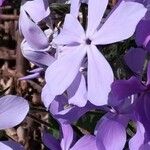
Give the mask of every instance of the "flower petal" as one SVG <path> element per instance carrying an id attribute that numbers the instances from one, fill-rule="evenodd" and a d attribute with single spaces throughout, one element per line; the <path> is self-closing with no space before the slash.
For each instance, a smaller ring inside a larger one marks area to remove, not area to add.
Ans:
<path id="1" fill-rule="evenodd" d="M 69 95 L 69 101 L 68 99 L 69 104 L 71 104 L 75 105 L 79 107 L 84 107 L 86 105 L 87 101 L 87 95 L 86 84 L 84 76 L 80 73 L 78 73 L 78 74 L 71 85 L 70 86 L 67 91 L 68 97 Z"/>
<path id="2" fill-rule="evenodd" d="M 143 125 L 139 122 L 137 122 L 136 126 L 137 124 L 137 129 L 135 130 L 137 130 L 135 135 L 133 136 L 129 142 L 129 146 L 130 150 L 139 150 L 142 145 L 144 144 L 144 141 L 145 137 L 144 139 L 145 130 Z"/>
<path id="3" fill-rule="evenodd" d="M 44 51 L 38 51 L 36 48 L 35 50 L 31 48 L 27 42 L 26 41 L 22 41 L 21 46 L 21 50 L 24 57 L 33 63 L 39 66 L 43 65 L 44 66 L 49 66 L 55 61 L 54 57 L 51 56 L 51 55 Z"/>
<path id="4" fill-rule="evenodd" d="M 126 63 L 131 70 L 135 73 L 139 75 L 141 74 L 143 69 L 144 63 L 146 56 L 146 51 L 143 50 L 145 49 L 139 48 L 131 48 L 124 56 L 125 63 Z"/>
<path id="5" fill-rule="evenodd" d="M 145 14 L 147 9 L 141 4 L 133 2 L 129 2 L 122 1 L 118 7 L 112 14 L 104 24 L 99 30 L 99 31 L 94 34 L 92 38 L 93 43 L 96 44 L 109 44 L 120 41 L 124 40 L 132 36 L 135 31 L 136 26 L 142 17 L 144 17 Z"/>
<path id="6" fill-rule="evenodd" d="M 41 1 L 37 0 L 22 0 L 21 7 L 21 9 L 24 9 L 30 16 L 34 21 L 35 22 L 37 23 L 45 18 L 49 15 L 50 15 L 50 11 L 48 1 L 46 0 L 39 0 Z"/>
<path id="7" fill-rule="evenodd" d="M 111 89 L 111 85 L 114 79 L 114 76 L 111 68 L 109 64 L 102 54 L 99 52 L 97 48 L 93 45 L 91 45 L 91 46 L 88 50 L 88 100 L 93 104 L 98 106 L 107 104 L 108 96 L 109 93 Z"/>
<path id="8" fill-rule="evenodd" d="M 84 136 L 76 142 L 76 144 L 69 150 L 82 150 L 80 149 L 85 150 L 98 150 L 96 144 L 96 140 L 95 136 L 90 135 L 86 135 Z"/>
<path id="9" fill-rule="evenodd" d="M 139 150 L 150 150 L 150 144 L 149 143 L 145 143 L 147 144 L 142 145 Z"/>
<path id="10" fill-rule="evenodd" d="M 88 5 L 88 22 L 87 31 L 86 33 L 89 38 L 94 32 L 95 32 L 101 21 L 103 16 L 108 4 L 108 0 L 89 0 Z"/>
<path id="11" fill-rule="evenodd" d="M 61 150 L 59 141 L 56 139 L 50 134 L 46 132 L 44 132 L 42 138 L 42 140 L 45 146 L 50 149 L 53 150 Z"/>
<path id="12" fill-rule="evenodd" d="M 58 95 L 60 96 L 55 97 L 54 101 L 52 102 L 49 108 L 50 113 L 54 115 L 58 114 L 58 113 L 64 109 L 65 105 L 69 104 L 68 103 L 68 100 L 66 96 L 62 95 Z"/>
<path id="13" fill-rule="evenodd" d="M 70 14 L 74 16 L 75 17 L 77 17 L 79 13 L 79 8 L 81 3 L 79 2 L 82 0 L 71 0 L 71 3 Z"/>
<path id="14" fill-rule="evenodd" d="M 47 83 L 49 87 L 49 90 L 52 95 L 61 95 L 71 84 L 75 78 L 79 70 L 79 68 L 84 57 L 86 53 L 86 49 L 84 47 L 80 46 L 76 47 L 66 47 L 66 50 L 69 49 L 68 53 L 64 53 L 66 54 L 61 56 L 63 57 L 59 57 L 51 66 L 50 65 L 46 71 L 45 78 Z"/>
<path id="15" fill-rule="evenodd" d="M 102 143 L 105 148 L 105 150 L 122 150 L 124 148 L 126 141 L 126 132 L 125 127 L 121 124 L 113 120 L 112 120 L 105 118 L 104 118 L 101 123 L 98 129 L 98 131 L 96 137 L 96 141 L 98 149 L 98 150 L 102 150 L 100 146 L 99 148 L 99 142 L 101 143 L 100 145 L 101 147 Z"/>
<path id="16" fill-rule="evenodd" d="M 6 145 L 10 147 L 8 149 L 4 149 L 4 147 L 2 150 L 11 150 L 9 149 L 14 150 L 25 150 L 25 149 L 21 144 L 16 142 L 12 140 L 7 140 L 9 141 L 1 141 L 0 143 L 6 144 L 5 145 L 6 147 Z M 0 148 L 1 149 L 1 145 Z"/>
<path id="17" fill-rule="evenodd" d="M 6 145 L 1 142 L 0 143 L 0 149 L 3 150 L 13 150 L 13 149 Z"/>
<path id="18" fill-rule="evenodd" d="M 67 122 L 72 123 L 76 121 L 83 115 L 87 112 L 94 109 L 99 109 L 99 108 L 95 106 L 88 102 L 87 103 L 85 107 L 79 107 L 75 106 L 68 108 L 64 110 L 65 109 L 59 110 L 59 111 L 55 116 L 55 118 L 59 118 L 67 120 Z M 74 115 L 75 114 L 77 115 Z"/>
<path id="19" fill-rule="evenodd" d="M 19 24 L 20 30 L 22 33 L 25 39 L 32 48 L 37 50 L 40 49 L 46 49 L 49 45 L 48 39 L 44 33 L 39 27 L 38 25 L 37 25 L 32 21 L 31 20 L 27 15 L 27 13 L 23 10 L 21 10 L 19 21 Z"/>
<path id="20" fill-rule="evenodd" d="M 41 97 L 42 101 L 43 102 L 45 107 L 48 109 L 52 101 L 54 100 L 55 96 L 50 93 L 48 85 L 46 84 L 42 89 Z"/>
<path id="21" fill-rule="evenodd" d="M 70 14 L 67 14 L 65 18 L 65 19 L 64 23 L 63 28 L 60 33 L 53 41 L 55 44 L 61 45 L 72 44 L 76 43 L 80 43 L 83 41 L 81 41 L 85 35 L 84 31 L 80 23 L 77 19 L 78 18 L 76 18 Z M 75 27 L 75 30 L 72 28 Z"/>
<path id="22" fill-rule="evenodd" d="M 136 31 L 135 37 L 136 43 L 138 46 L 145 46 L 143 47 L 147 48 L 147 44 L 149 43 L 149 39 L 147 42 L 146 38 L 147 40 L 147 36 L 148 38 L 150 34 L 150 27 L 149 29 L 150 24 L 150 20 L 141 20 L 137 26 Z"/>
<path id="23" fill-rule="evenodd" d="M 72 127 L 68 124 L 61 124 L 62 131 L 63 135 L 63 137 L 61 141 L 61 146 L 62 150 L 69 150 L 73 140 L 73 131 Z"/>
<path id="24" fill-rule="evenodd" d="M 23 120 L 26 116 L 29 110 L 29 106 L 27 101 L 24 98 L 16 96 L 10 95 L 6 96 L 5 96 L 1 98 L 0 99 L 0 123 L 1 121 L 0 126 L 0 130 L 3 129 L 5 129 L 13 127 L 17 125 L 23 121 Z"/>
<path id="25" fill-rule="evenodd" d="M 140 92 L 144 91 L 146 88 L 141 82 L 139 79 L 133 76 L 134 77 L 132 77 L 128 80 L 116 80 L 114 83 L 113 81 L 111 94 L 115 97 L 116 101 L 121 100 L 128 97 L 129 96 L 131 96 L 133 94 L 138 94 Z"/>

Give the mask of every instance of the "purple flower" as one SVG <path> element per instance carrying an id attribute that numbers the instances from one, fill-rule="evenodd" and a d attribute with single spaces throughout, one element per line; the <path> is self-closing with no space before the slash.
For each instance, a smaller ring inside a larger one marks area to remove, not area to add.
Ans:
<path id="1" fill-rule="evenodd" d="M 62 132 L 62 138 L 60 140 L 56 140 L 54 137 L 47 133 L 44 133 L 43 138 L 43 142 L 49 149 L 56 150 L 81 150 L 79 149 L 86 150 L 97 150 L 95 136 L 91 135 L 85 135 L 74 144 L 73 145 L 74 139 L 73 130 L 71 126 L 68 124 L 61 124 Z"/>
<path id="2" fill-rule="evenodd" d="M 125 54 L 124 58 L 126 63 L 131 70 L 138 75 L 140 75 L 142 72 L 144 65 L 144 63 L 148 53 L 149 53 L 150 49 L 150 27 L 149 29 L 150 24 L 150 20 L 141 20 L 137 26 L 136 30 L 135 39 L 136 43 L 138 47 L 139 48 L 130 48 L 128 52 Z"/>
<path id="3" fill-rule="evenodd" d="M 137 132 L 135 136 L 131 139 L 130 143 L 130 147 L 134 150 L 134 147 L 143 147 L 140 149 L 143 149 L 149 147 L 148 143 L 150 139 L 150 130 L 149 126 L 150 122 L 150 110 L 149 112 L 150 103 L 149 99 L 150 95 L 149 88 L 150 90 L 150 63 L 148 64 L 147 75 L 147 80 L 146 82 L 142 82 L 139 78 L 135 77 L 132 77 L 128 80 L 119 80 L 115 81 L 112 85 L 112 91 L 111 93 L 113 97 L 109 100 L 110 106 L 114 106 L 119 108 L 119 110 L 121 109 L 120 104 L 121 106 L 124 102 L 128 105 L 128 101 L 124 101 L 125 98 L 129 97 L 133 98 L 128 108 L 124 107 L 125 113 L 114 109 L 117 114 L 114 119 L 114 115 L 112 115 L 112 113 L 107 114 L 107 120 L 103 118 L 102 122 L 101 120 L 102 124 L 103 125 L 103 121 L 104 120 L 105 125 L 102 128 L 100 124 L 99 129 L 99 133 L 103 135 L 100 131 L 104 128 L 103 130 L 106 128 L 108 128 L 107 123 L 110 119 L 114 121 L 114 120 L 123 125 L 124 121 L 127 123 L 128 119 L 130 119 L 136 122 L 137 122 Z M 141 138 L 141 142 L 139 144 L 138 142 L 139 138 Z M 106 141 L 103 137 L 99 136 L 103 139 L 102 140 Z M 123 116 L 121 117 L 122 116 L 118 117 L 119 114 Z M 116 127 L 116 132 L 117 132 L 117 128 Z M 125 118 L 123 118 L 124 115 Z M 125 125 L 124 128 L 125 130 Z"/>
<path id="4" fill-rule="evenodd" d="M 100 22 L 102 18 L 108 3 L 108 0 L 101 1 L 97 1 L 89 0 L 88 5 L 89 9 L 88 14 L 88 23 L 86 33 L 79 22 L 75 17 L 70 14 L 66 16 L 63 28 L 58 36 L 54 39 L 54 43 L 61 46 L 65 45 L 63 49 L 63 53 L 62 57 L 60 57 L 47 69 L 45 78 L 49 89 L 49 93 L 55 96 L 60 95 L 69 87 L 75 78 L 78 73 L 81 66 L 83 60 L 87 53 L 88 61 L 88 69 L 87 82 L 88 88 L 87 98 L 92 104 L 97 105 L 103 105 L 107 104 L 108 94 L 110 91 L 110 86 L 113 81 L 114 76 L 111 68 L 109 64 L 102 54 L 99 51 L 95 45 L 101 45 L 110 44 L 116 42 L 121 41 L 130 37 L 134 32 L 137 24 L 147 11 L 141 4 L 132 2 L 124 2 L 126 1 L 121 2 L 119 6 L 111 15 L 104 24 L 101 26 Z M 75 29 L 72 29 L 74 25 Z M 80 106 L 80 100 L 78 104 Z"/>
<path id="5" fill-rule="evenodd" d="M 95 131 L 96 137 L 96 143 L 99 150 L 121 150 L 124 148 L 126 141 L 126 128 L 129 121 L 130 120 L 134 118 L 133 111 L 132 101 L 131 97 L 129 98 L 122 98 L 117 96 L 116 93 L 117 92 L 119 93 L 118 89 L 114 88 L 114 86 L 112 86 L 112 90 L 109 97 L 109 104 L 108 102 L 109 107 L 104 107 L 104 110 L 108 112 L 100 119 L 100 120 L 97 124 Z M 121 99 L 121 102 L 119 101 Z M 117 99 L 119 98 L 119 100 Z M 115 82 L 114 83 L 115 85 Z"/>

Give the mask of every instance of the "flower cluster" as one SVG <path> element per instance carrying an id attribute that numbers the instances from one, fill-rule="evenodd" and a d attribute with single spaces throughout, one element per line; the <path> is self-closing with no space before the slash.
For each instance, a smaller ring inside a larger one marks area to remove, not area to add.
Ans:
<path id="1" fill-rule="evenodd" d="M 30 71 L 30 75 L 20 78 L 20 80 L 25 80 L 37 78 L 44 72 L 45 84 L 42 90 L 41 97 L 43 103 L 51 115 L 56 119 L 59 124 L 61 129 L 60 138 L 56 139 L 52 135 L 45 131 L 43 134 L 43 143 L 51 150 L 123 150 L 126 144 L 130 150 L 150 150 L 150 129 L 149 125 L 150 121 L 150 99 L 150 65 L 149 61 L 150 39 L 150 18 L 148 5 L 150 5 L 149 0 L 121 0 L 108 14 L 107 7 L 110 0 L 70 0 L 70 13 L 66 14 L 63 24 L 57 28 L 52 27 L 51 11 L 47 0 L 27 0 L 22 2 L 20 10 L 19 25 L 19 30 L 24 39 L 21 44 L 22 53 L 24 57 L 38 67 Z M 135 39 L 136 46 L 129 49 L 124 56 L 124 60 L 132 75 L 127 79 L 117 79 L 112 68 L 102 51 L 102 47 L 115 43 L 122 42 L 131 37 Z M 27 113 L 29 107 L 23 98 L 12 96 L 7 96 L 0 99 L 0 129 L 8 128 L 14 126 L 22 121 Z M 96 112 L 100 110 L 104 114 L 97 123 L 93 133 L 85 134 L 78 139 L 72 126 L 81 116 L 90 111 Z M 129 138 L 127 136 L 127 129 L 129 125 L 136 127 L 136 133 Z M 43 31 L 38 24 L 42 21 L 46 23 L 47 29 Z M 84 4 L 85 13 L 80 14 L 80 8 Z M 10 122 L 8 116 L 15 118 Z M 15 107 L 19 108 L 16 112 Z"/>

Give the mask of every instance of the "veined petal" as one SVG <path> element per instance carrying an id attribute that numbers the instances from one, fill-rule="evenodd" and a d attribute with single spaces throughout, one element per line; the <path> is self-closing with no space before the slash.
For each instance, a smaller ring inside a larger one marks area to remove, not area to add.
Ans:
<path id="1" fill-rule="evenodd" d="M 5 96 L 1 98 L 0 99 L 0 130 L 3 129 L 5 129 L 13 127 L 17 125 L 23 121 L 23 120 L 26 116 L 29 110 L 29 106 L 27 101 L 24 98 L 16 96 L 10 95 L 6 95 L 8 96 Z"/>
<path id="2" fill-rule="evenodd" d="M 108 0 L 89 0 L 88 5 L 88 20 L 87 33 L 86 31 L 87 37 L 90 37 L 92 34 L 93 36 L 94 30 L 95 32 L 100 23 L 106 9 L 108 4 Z"/>
<path id="3" fill-rule="evenodd" d="M 99 150 L 122 150 L 124 148 L 126 141 L 126 132 L 125 127 L 121 124 L 113 120 L 112 120 L 105 118 L 104 118 L 101 123 L 98 129 L 98 131 L 96 137 L 96 141 L 98 149 Z M 101 143 L 100 146 L 103 144 L 103 145 L 105 148 L 106 149 L 101 149 L 101 147 L 99 147 L 99 143 Z"/>
<path id="4" fill-rule="evenodd" d="M 67 91 L 69 98 L 68 102 L 70 103 L 68 104 L 72 104 L 75 105 L 79 107 L 84 107 L 86 105 L 87 101 L 87 95 L 86 84 L 84 76 L 80 73 L 79 72 L 75 79 L 71 85 L 68 89 Z"/>
<path id="5" fill-rule="evenodd" d="M 20 30 L 22 33 L 25 39 L 32 48 L 37 50 L 40 49 L 46 49 L 49 45 L 48 39 L 44 33 L 37 24 L 36 24 L 32 21 L 31 20 L 27 15 L 27 13 L 23 10 L 21 10 L 19 21 L 19 24 Z"/>
<path id="6" fill-rule="evenodd" d="M 46 71 L 45 78 L 47 83 L 49 87 L 49 90 L 52 95 L 61 95 L 71 84 L 75 78 L 79 70 L 79 68 L 83 59 L 86 54 L 86 50 L 85 47 L 81 46 L 78 46 L 74 47 L 66 47 L 66 50 L 69 49 L 68 53 L 67 53 L 61 57 L 59 57 L 51 66 L 50 65 Z"/>
<path id="7" fill-rule="evenodd" d="M 62 45 L 64 45 L 76 43 L 81 43 L 83 38 L 85 37 L 85 34 L 83 29 L 80 23 L 77 19 L 77 18 L 71 15 L 72 14 L 67 14 L 65 18 L 65 19 L 64 23 L 63 28 L 60 33 L 53 41 L 55 44 Z M 75 27 L 75 29 L 72 28 Z"/>
<path id="8" fill-rule="evenodd" d="M 72 143 L 73 139 L 73 130 L 70 124 L 61 124 L 62 131 L 63 135 L 63 137 L 61 141 L 61 145 L 60 143 L 62 150 L 70 150 L 70 147 Z"/>
<path id="9" fill-rule="evenodd" d="M 51 56 L 51 55 L 44 51 L 35 50 L 29 46 L 30 45 L 26 42 L 24 40 L 21 44 L 21 50 L 24 57 L 33 63 L 39 66 L 43 65 L 44 66 L 49 66 L 55 61 L 54 57 Z"/>
<path id="10" fill-rule="evenodd" d="M 90 135 L 86 135 L 84 136 L 80 139 L 77 141 L 77 143 L 69 150 L 98 150 L 96 144 L 96 140 L 95 136 Z"/>
<path id="11" fill-rule="evenodd" d="M 87 52 L 88 54 L 88 100 L 93 104 L 97 106 L 103 105 L 107 104 L 108 96 L 109 93 L 111 89 L 111 85 L 114 79 L 114 75 L 113 74 L 112 69 L 107 61 L 104 57 L 98 50 L 95 45 L 91 45 L 88 50 Z"/>
<path id="12" fill-rule="evenodd" d="M 144 141 L 145 137 L 144 139 L 145 130 L 143 125 L 139 122 L 137 122 L 137 129 L 135 130 L 137 130 L 135 135 L 133 136 L 129 142 L 129 146 L 130 150 L 139 150 L 142 145 L 144 144 Z"/>
<path id="13" fill-rule="evenodd" d="M 45 18 L 49 15 L 50 15 L 50 11 L 49 7 L 48 0 L 22 0 L 21 7 L 21 9 L 24 9 L 30 16 L 34 21 L 35 22 L 37 23 Z"/>
<path id="14" fill-rule="evenodd" d="M 144 16 L 147 10 L 143 5 L 135 2 L 131 2 L 127 1 L 128 2 L 122 1 L 120 4 L 104 24 L 99 30 L 99 31 L 94 34 L 92 38 L 93 44 L 97 44 L 97 45 L 101 44 L 101 45 L 105 44 L 109 44 L 120 41 L 124 40 L 132 36 L 135 31 L 136 26 L 138 23 Z"/>

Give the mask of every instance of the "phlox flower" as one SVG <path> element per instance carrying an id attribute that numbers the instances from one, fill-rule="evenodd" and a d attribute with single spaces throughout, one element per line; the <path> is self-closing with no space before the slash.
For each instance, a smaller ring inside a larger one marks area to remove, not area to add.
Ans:
<path id="1" fill-rule="evenodd" d="M 39 22 L 43 20 L 45 20 L 46 23 L 48 23 L 48 19 L 46 19 L 50 14 L 50 10 L 48 5 L 48 1 L 44 0 L 39 1 L 35 0 L 36 1 L 32 1 L 24 0 L 26 1 L 22 1 L 20 10 L 19 25 L 20 33 L 23 35 L 24 39 L 21 43 L 21 50 L 24 57 L 31 62 L 41 68 L 28 72 L 31 73 L 30 75 L 20 78 L 25 80 L 35 78 L 40 76 L 41 72 L 42 71 L 48 66 L 52 64 L 54 60 L 54 57 L 49 54 L 48 52 L 50 49 L 49 36 L 46 35 L 38 25 Z M 50 35 L 53 33 L 51 29 L 48 30 Z M 38 8 L 38 12 L 37 14 L 37 10 Z"/>
<path id="2" fill-rule="evenodd" d="M 128 2 L 122 1 L 118 7 L 115 10 L 109 17 L 102 26 L 101 21 L 107 6 L 109 0 L 97 1 L 89 0 L 88 5 L 88 20 L 86 32 L 82 27 L 77 18 L 69 14 L 66 15 L 64 23 L 63 28 L 60 33 L 53 41 L 56 44 L 60 46 L 64 46 L 62 52 L 62 57 L 59 57 L 52 65 L 48 67 L 45 77 L 49 93 L 54 96 L 62 94 L 71 84 L 79 72 L 82 62 L 86 55 L 88 60 L 87 83 L 87 97 L 83 96 L 87 99 L 93 104 L 98 106 L 107 104 L 108 95 L 110 91 L 110 86 L 114 79 L 113 72 L 109 64 L 101 52 L 97 49 L 96 45 L 104 45 L 113 43 L 121 41 L 126 39 L 133 35 L 135 30 L 136 26 L 140 20 L 146 13 L 146 8 L 142 5 L 138 3 L 132 2 Z M 75 105 L 81 106 L 80 101 Z"/>

